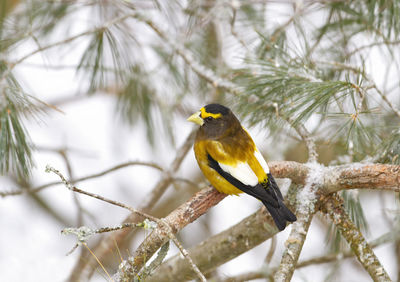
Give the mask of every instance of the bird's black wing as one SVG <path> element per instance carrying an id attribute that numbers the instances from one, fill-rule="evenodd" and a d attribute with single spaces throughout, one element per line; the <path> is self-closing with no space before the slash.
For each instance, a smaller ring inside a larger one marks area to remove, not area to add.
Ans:
<path id="1" fill-rule="evenodd" d="M 207 154 L 209 166 L 215 170 L 226 180 L 231 184 L 240 190 L 262 201 L 263 202 L 267 203 L 273 207 L 277 208 L 280 206 L 278 197 L 283 197 L 278 188 L 279 193 L 276 193 L 275 189 L 272 189 L 261 184 L 254 186 L 247 185 L 243 183 L 229 173 L 223 170 L 217 161 L 209 154 Z"/>

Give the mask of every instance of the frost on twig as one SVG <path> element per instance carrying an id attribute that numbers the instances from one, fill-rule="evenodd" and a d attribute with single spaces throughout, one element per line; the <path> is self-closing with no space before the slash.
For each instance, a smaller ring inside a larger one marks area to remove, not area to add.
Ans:
<path id="1" fill-rule="evenodd" d="M 336 194 L 334 194 L 328 198 L 323 207 L 323 211 L 329 215 L 339 230 L 342 236 L 346 239 L 357 258 L 374 281 L 391 281 L 391 280 L 384 268 L 372 250 L 371 246 L 367 242 L 361 233 L 351 220 L 349 216 L 343 208 L 343 200 Z"/>
<path id="2" fill-rule="evenodd" d="M 90 237 L 96 233 L 95 230 L 92 229 L 86 226 L 82 226 L 78 228 L 71 228 L 73 227 L 67 228 L 65 228 L 60 232 L 64 235 L 68 235 L 73 234 L 71 235 L 76 235 L 78 240 L 78 244 L 86 243 Z"/>
<path id="3" fill-rule="evenodd" d="M 86 226 L 82 226 L 78 228 L 68 227 L 70 228 L 65 228 L 60 232 L 64 235 L 76 235 L 78 240 L 78 244 L 86 243 L 89 239 L 91 237 L 95 234 L 105 233 L 106 232 L 110 232 L 122 229 L 127 228 L 141 227 L 146 230 L 152 230 L 156 228 L 157 227 L 157 223 L 146 218 L 144 221 L 136 224 L 129 223 L 125 223 L 114 227 L 104 227 L 97 229 L 93 229 Z"/>
<path id="4" fill-rule="evenodd" d="M 309 173 L 304 188 L 297 194 L 297 221 L 293 223 L 291 232 L 285 243 L 286 249 L 283 255 L 278 269 L 274 276 L 274 281 L 290 281 L 294 271 L 302 249 L 310 225 L 314 214 L 316 210 L 315 206 L 317 199 L 317 194 L 319 187 L 323 183 L 325 167 L 316 163 L 311 163 L 307 165 L 309 168 Z"/>

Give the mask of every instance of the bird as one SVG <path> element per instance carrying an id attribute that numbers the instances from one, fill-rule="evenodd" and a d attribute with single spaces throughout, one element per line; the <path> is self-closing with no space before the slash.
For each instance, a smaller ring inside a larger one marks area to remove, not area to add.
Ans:
<path id="1" fill-rule="evenodd" d="M 285 229 L 287 222 L 293 222 L 297 220 L 296 216 L 285 206 L 282 194 L 265 160 L 257 148 L 252 138 L 231 110 L 223 105 L 214 103 L 204 106 L 197 112 L 191 115 L 187 120 L 200 126 L 196 134 L 194 145 L 194 149 L 195 157 L 202 172 L 214 188 L 220 192 L 230 195 L 237 195 L 243 192 L 261 201 L 265 206 L 271 215 L 278 229 L 281 231 Z"/>

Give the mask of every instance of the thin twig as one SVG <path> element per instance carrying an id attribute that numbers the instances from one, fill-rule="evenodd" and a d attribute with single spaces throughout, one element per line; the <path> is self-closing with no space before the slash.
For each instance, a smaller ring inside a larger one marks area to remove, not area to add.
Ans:
<path id="1" fill-rule="evenodd" d="M 400 40 L 390 41 L 386 41 L 386 40 L 382 42 L 375 42 L 365 45 L 359 47 L 353 50 L 346 55 L 347 59 L 356 53 L 357 53 L 365 49 L 368 49 L 376 46 L 385 45 L 396 45 L 400 44 Z"/>
<path id="2" fill-rule="evenodd" d="M 386 96 L 377 86 L 370 76 L 366 74 L 365 70 L 361 70 L 360 68 L 347 64 L 339 62 L 333 61 L 316 60 L 313 62 L 317 63 L 330 65 L 336 68 L 342 69 L 349 70 L 357 74 L 359 74 L 364 78 L 371 84 L 368 88 L 368 89 L 372 88 L 376 90 L 376 91 L 382 99 L 399 118 L 400 116 L 400 110 L 395 107 L 395 106 Z M 363 96 L 365 96 L 365 91 L 361 91 L 362 90 L 358 87 L 354 87 L 358 90 L 360 90 L 362 99 L 364 99 Z M 361 106 L 357 107 L 359 108 L 358 112 L 361 111 Z M 362 103 L 362 101 L 359 102 Z"/>
<path id="3" fill-rule="evenodd" d="M 311 163 L 316 163 L 318 158 L 318 154 L 316 150 L 315 140 L 314 139 L 308 131 L 303 124 L 302 124 L 295 126 L 289 121 L 291 125 L 296 131 L 298 133 L 305 143 L 307 147 L 308 151 L 308 157 L 309 155 L 308 162 Z"/>
<path id="4" fill-rule="evenodd" d="M 83 225 L 83 209 L 77 194 L 75 193 L 73 193 L 73 199 L 77 208 L 77 224 L 75 225 L 79 226 Z M 74 175 L 72 167 L 68 156 L 66 150 L 61 149 L 58 152 L 61 156 L 65 163 L 67 170 L 69 179 L 73 179 L 74 177 Z M 72 180 L 71 183 L 71 184 L 75 184 Z"/>
<path id="5" fill-rule="evenodd" d="M 181 253 L 184 257 L 189 263 L 189 264 L 192 269 L 200 279 L 201 281 L 205 282 L 207 281 L 205 277 L 193 261 L 189 254 L 187 250 L 183 248 L 182 244 L 179 242 L 175 236 L 171 237 L 170 237 L 173 241 L 176 246 L 177 246 Z"/>
<path id="6" fill-rule="evenodd" d="M 150 212 L 156 203 L 170 185 L 173 180 L 172 176 L 179 168 L 184 158 L 187 154 L 192 146 L 195 134 L 194 129 L 188 136 L 181 147 L 177 149 L 177 152 L 174 160 L 167 171 L 164 171 L 160 179 L 148 195 L 144 197 L 144 199 L 138 209 L 144 212 Z M 121 245 L 130 233 L 125 230 L 120 230 L 110 234 L 109 236 L 100 241 L 100 242 L 93 250 L 97 257 L 103 259 L 113 248 L 116 241 L 118 245 Z M 97 267 L 97 262 L 90 256 L 86 256 L 79 261 L 72 271 L 71 274 L 70 280 L 73 281 L 89 279 L 92 275 Z M 133 213 L 127 216 L 123 222 L 138 222 L 142 219 Z"/>
<path id="7" fill-rule="evenodd" d="M 122 163 L 105 170 L 98 173 L 92 174 L 87 176 L 74 179 L 71 180 L 71 183 L 76 183 L 84 181 L 103 176 L 107 174 L 126 167 L 137 165 L 145 166 L 154 168 L 158 170 L 163 171 L 161 167 L 155 163 L 138 161 L 131 161 Z M 29 194 L 37 193 L 49 187 L 64 183 L 61 181 L 56 181 L 45 184 L 39 186 L 31 189 L 27 189 L 14 191 L 0 191 L 0 196 L 3 197 L 9 196 L 13 196 L 31 193 Z"/>
<path id="8" fill-rule="evenodd" d="M 389 106 L 396 115 L 400 118 L 400 110 L 396 108 L 393 104 L 387 97 L 376 85 L 377 84 L 373 84 L 373 87 L 381 97 L 384 102 Z"/>
<path id="9" fill-rule="evenodd" d="M 47 167 L 46 165 L 46 172 L 52 172 L 59 176 L 62 182 L 68 189 L 74 192 L 77 192 L 108 203 L 128 210 L 131 212 L 141 216 L 152 220 L 156 222 L 158 221 L 158 218 L 152 216 L 135 209 L 127 205 L 117 201 L 109 199 L 106 198 L 97 194 L 96 194 L 82 190 L 73 185 L 56 169 L 48 165 Z"/>
<path id="10" fill-rule="evenodd" d="M 94 234 L 99 234 L 109 232 L 111 232 L 122 229 L 127 228 L 143 227 L 143 223 L 136 224 L 132 223 L 125 223 L 118 226 L 110 227 L 103 227 L 96 229 L 91 229 L 88 227 L 84 226 L 77 228 L 65 228 L 60 232 L 63 234 L 74 234 L 78 236 L 79 237 L 85 237 L 85 240 L 82 241 L 87 241 L 87 237 L 88 238 Z"/>

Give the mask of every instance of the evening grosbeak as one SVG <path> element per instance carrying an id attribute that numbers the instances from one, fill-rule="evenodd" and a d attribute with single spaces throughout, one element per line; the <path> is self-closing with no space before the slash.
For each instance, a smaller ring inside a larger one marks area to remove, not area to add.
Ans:
<path id="1" fill-rule="evenodd" d="M 283 197 L 276 182 L 270 172 L 267 164 L 263 157 L 258 150 L 254 142 L 247 131 L 241 125 L 239 121 L 229 108 L 218 104 L 210 104 L 205 106 L 188 118 L 188 121 L 194 122 L 200 126 L 195 139 L 194 148 L 195 156 L 200 168 L 211 184 L 220 192 L 231 195 L 236 195 L 243 192 L 248 194 L 260 200 L 267 208 L 279 230 L 285 229 L 287 221 L 292 222 L 296 221 L 296 216 L 287 208 L 283 202 Z"/>

